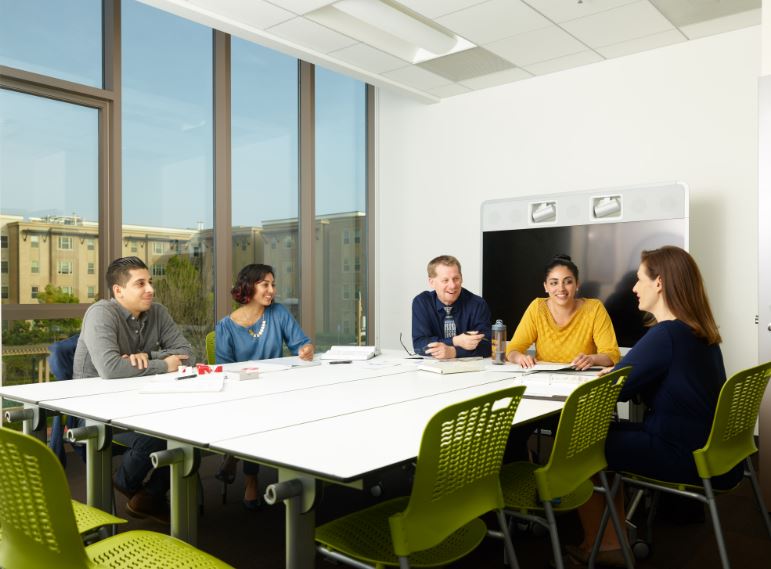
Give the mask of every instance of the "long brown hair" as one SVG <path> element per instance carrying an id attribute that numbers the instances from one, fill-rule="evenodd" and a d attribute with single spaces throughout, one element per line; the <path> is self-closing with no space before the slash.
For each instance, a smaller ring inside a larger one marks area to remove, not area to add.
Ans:
<path id="1" fill-rule="evenodd" d="M 645 265 L 648 276 L 652 279 L 660 276 L 663 284 L 664 298 L 672 314 L 691 328 L 697 337 L 703 338 L 710 344 L 721 343 L 721 338 L 710 307 L 699 268 L 690 254 L 676 246 L 665 246 L 659 249 L 641 252 L 641 262 Z"/>

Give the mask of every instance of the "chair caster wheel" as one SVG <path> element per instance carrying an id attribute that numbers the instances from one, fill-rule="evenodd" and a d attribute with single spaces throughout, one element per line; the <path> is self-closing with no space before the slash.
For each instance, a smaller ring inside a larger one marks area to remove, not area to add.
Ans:
<path id="1" fill-rule="evenodd" d="M 632 550 L 634 557 L 638 560 L 643 560 L 649 558 L 651 554 L 652 545 L 642 540 L 636 540 L 632 545 Z"/>

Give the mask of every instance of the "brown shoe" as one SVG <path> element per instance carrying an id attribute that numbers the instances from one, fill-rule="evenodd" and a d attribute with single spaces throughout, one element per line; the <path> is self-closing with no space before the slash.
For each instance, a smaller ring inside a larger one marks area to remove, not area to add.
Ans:
<path id="1" fill-rule="evenodd" d="M 141 518 L 146 518 L 148 517 L 165 524 L 170 524 L 170 519 L 169 506 L 164 499 L 159 499 L 143 489 L 135 494 L 126 504 L 126 508 L 128 512 L 132 517 Z"/>

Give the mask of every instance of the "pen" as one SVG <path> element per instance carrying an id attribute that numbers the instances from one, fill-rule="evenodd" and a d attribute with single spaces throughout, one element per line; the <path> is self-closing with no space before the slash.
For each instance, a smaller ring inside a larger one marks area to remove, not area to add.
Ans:
<path id="1" fill-rule="evenodd" d="M 174 379 L 179 380 L 193 378 L 197 377 L 197 374 L 189 374 L 191 375 L 179 376 Z"/>

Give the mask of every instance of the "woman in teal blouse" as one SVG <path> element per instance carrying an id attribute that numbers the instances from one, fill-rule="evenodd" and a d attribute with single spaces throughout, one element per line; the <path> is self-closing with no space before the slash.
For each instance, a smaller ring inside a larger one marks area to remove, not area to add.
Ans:
<path id="1" fill-rule="evenodd" d="M 313 360 L 314 347 L 297 322 L 285 307 L 275 302 L 275 278 L 272 266 L 261 264 L 250 264 L 241 269 L 231 293 L 233 297 L 241 306 L 217 323 L 215 330 L 215 343 L 216 363 L 229 363 L 282 357 L 285 342 L 291 352 L 305 360 Z M 244 465 L 245 483 L 244 505 L 248 509 L 256 509 L 260 504 L 257 477 L 259 466 L 245 461 Z M 236 460 L 229 456 L 215 477 L 227 483 L 234 481 Z"/>

